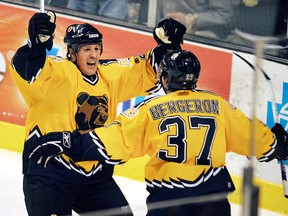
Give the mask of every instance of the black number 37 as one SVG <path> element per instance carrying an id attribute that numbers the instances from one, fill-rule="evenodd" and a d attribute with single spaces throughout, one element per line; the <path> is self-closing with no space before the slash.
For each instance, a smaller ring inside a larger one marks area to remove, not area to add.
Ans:
<path id="1" fill-rule="evenodd" d="M 168 135 L 167 144 L 168 147 L 175 147 L 175 154 L 169 155 L 167 149 L 160 149 L 158 153 L 158 157 L 163 160 L 171 162 L 184 163 L 187 159 L 187 133 L 185 121 L 179 116 L 170 117 L 165 119 L 161 122 L 159 126 L 159 130 L 160 134 L 162 134 L 169 131 L 172 126 L 176 127 L 176 135 Z M 201 138 L 203 142 L 201 150 L 196 157 L 196 165 L 211 165 L 211 149 L 213 142 L 216 130 L 216 123 L 214 118 L 212 117 L 189 116 L 188 118 L 189 126 L 189 130 L 197 130 L 201 127 L 206 127 L 207 129 L 205 136 Z M 199 139 L 201 137 L 196 137 Z"/>

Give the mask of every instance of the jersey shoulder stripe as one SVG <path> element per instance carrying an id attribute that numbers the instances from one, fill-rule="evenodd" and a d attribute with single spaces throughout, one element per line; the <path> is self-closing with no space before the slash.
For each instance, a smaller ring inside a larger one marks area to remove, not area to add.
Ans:
<path id="1" fill-rule="evenodd" d="M 151 96 L 147 98 L 135 105 L 134 108 L 138 109 L 142 106 L 147 104 L 152 101 L 153 101 L 158 98 L 162 96 L 160 95 L 149 95 Z"/>
<path id="2" fill-rule="evenodd" d="M 208 94 L 216 96 L 221 96 L 217 94 L 217 93 L 206 90 L 196 89 L 195 91 Z"/>

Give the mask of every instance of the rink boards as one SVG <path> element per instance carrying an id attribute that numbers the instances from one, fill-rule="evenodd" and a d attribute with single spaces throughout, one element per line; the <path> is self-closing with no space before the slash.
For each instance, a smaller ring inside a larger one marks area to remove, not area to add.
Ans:
<path id="1" fill-rule="evenodd" d="M 262 75 L 258 75 L 258 84 L 252 88 L 252 80 L 254 72 L 248 64 L 231 51 L 194 43 L 185 40 L 183 48 L 194 52 L 201 61 L 202 68 L 198 88 L 207 89 L 219 94 L 240 108 L 249 116 L 251 112 L 251 105 L 256 105 L 257 116 L 271 127 L 274 123 L 272 116 L 270 89 L 269 85 Z M 27 112 L 27 108 L 22 98 L 12 80 L 8 69 L 8 65 L 16 49 L 27 42 L 27 27 L 29 19 L 36 10 L 0 3 L 0 14 L 1 18 L 0 27 L 0 98 L 1 102 L 0 111 L 0 147 L 14 151 L 21 152 L 23 148 L 24 125 Z M 101 58 L 118 58 L 127 57 L 144 53 L 156 45 L 151 33 L 137 31 L 125 28 L 63 15 L 57 13 L 57 24 L 53 49 L 50 53 L 65 57 L 66 48 L 62 41 L 67 26 L 73 23 L 89 22 L 97 27 L 104 36 L 104 52 Z M 257 181 L 261 189 L 260 207 L 282 213 L 288 213 L 288 200 L 283 197 L 279 165 L 275 161 L 268 164 L 259 164 L 256 171 Z M 274 87 L 277 105 L 279 111 L 281 124 L 287 128 L 288 112 L 286 111 L 288 89 L 288 69 L 287 65 L 268 61 L 264 61 L 261 67 L 270 77 Z M 230 197 L 231 201 L 237 203 L 241 203 L 241 178 L 243 167 L 247 162 L 246 158 L 232 154 L 227 154 L 227 166 L 233 175 L 233 179 L 237 187 L 237 191 Z M 132 159 L 127 164 L 117 167 L 115 173 L 140 181 L 144 181 L 144 165 L 148 158 Z M 139 97 L 119 105 L 118 112 L 122 111 L 140 101 L 144 97 Z M 237 52 L 236 53 L 252 64 L 256 63 L 253 55 Z M 252 95 L 257 89 L 257 101 L 251 101 Z"/>

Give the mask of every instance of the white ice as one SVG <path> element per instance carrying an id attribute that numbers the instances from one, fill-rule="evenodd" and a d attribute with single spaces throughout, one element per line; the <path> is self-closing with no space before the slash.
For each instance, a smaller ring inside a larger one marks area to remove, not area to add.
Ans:
<path id="1" fill-rule="evenodd" d="M 25 208 L 23 192 L 22 193 L 21 155 L 20 153 L 17 153 L 0 148 L 0 216 L 28 216 Z M 135 216 L 144 216 L 146 212 L 146 207 L 145 202 L 148 194 L 145 189 L 145 183 L 131 180 L 130 179 L 118 176 L 115 176 L 115 178 L 122 190 L 131 206 L 131 207 L 135 214 Z M 232 203 L 232 216 L 241 216 L 242 214 L 241 206 Z M 259 209 L 259 216 L 281 216 L 279 214 L 261 209 Z"/>

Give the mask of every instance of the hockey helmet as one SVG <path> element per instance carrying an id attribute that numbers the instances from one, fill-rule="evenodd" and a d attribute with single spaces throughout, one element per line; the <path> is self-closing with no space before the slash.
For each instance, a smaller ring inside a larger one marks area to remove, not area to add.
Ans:
<path id="1" fill-rule="evenodd" d="M 168 80 L 168 91 L 184 90 L 189 89 L 191 90 L 196 88 L 196 84 L 200 74 L 201 66 L 199 61 L 197 57 L 191 52 L 187 50 L 183 50 L 179 51 L 173 51 L 168 53 L 164 55 L 160 63 L 159 72 L 158 76 L 161 82 L 161 76 L 167 76 Z"/>
<path id="2" fill-rule="evenodd" d="M 73 24 L 69 26 L 66 30 L 66 34 L 64 38 L 64 43 L 69 47 L 67 48 L 72 48 L 76 54 L 79 50 L 79 45 L 82 44 L 88 44 L 99 43 L 101 46 L 101 55 L 103 51 L 102 36 L 102 34 L 94 27 L 87 23 L 83 23 L 85 24 Z M 67 58 L 69 54 L 67 52 Z"/>

